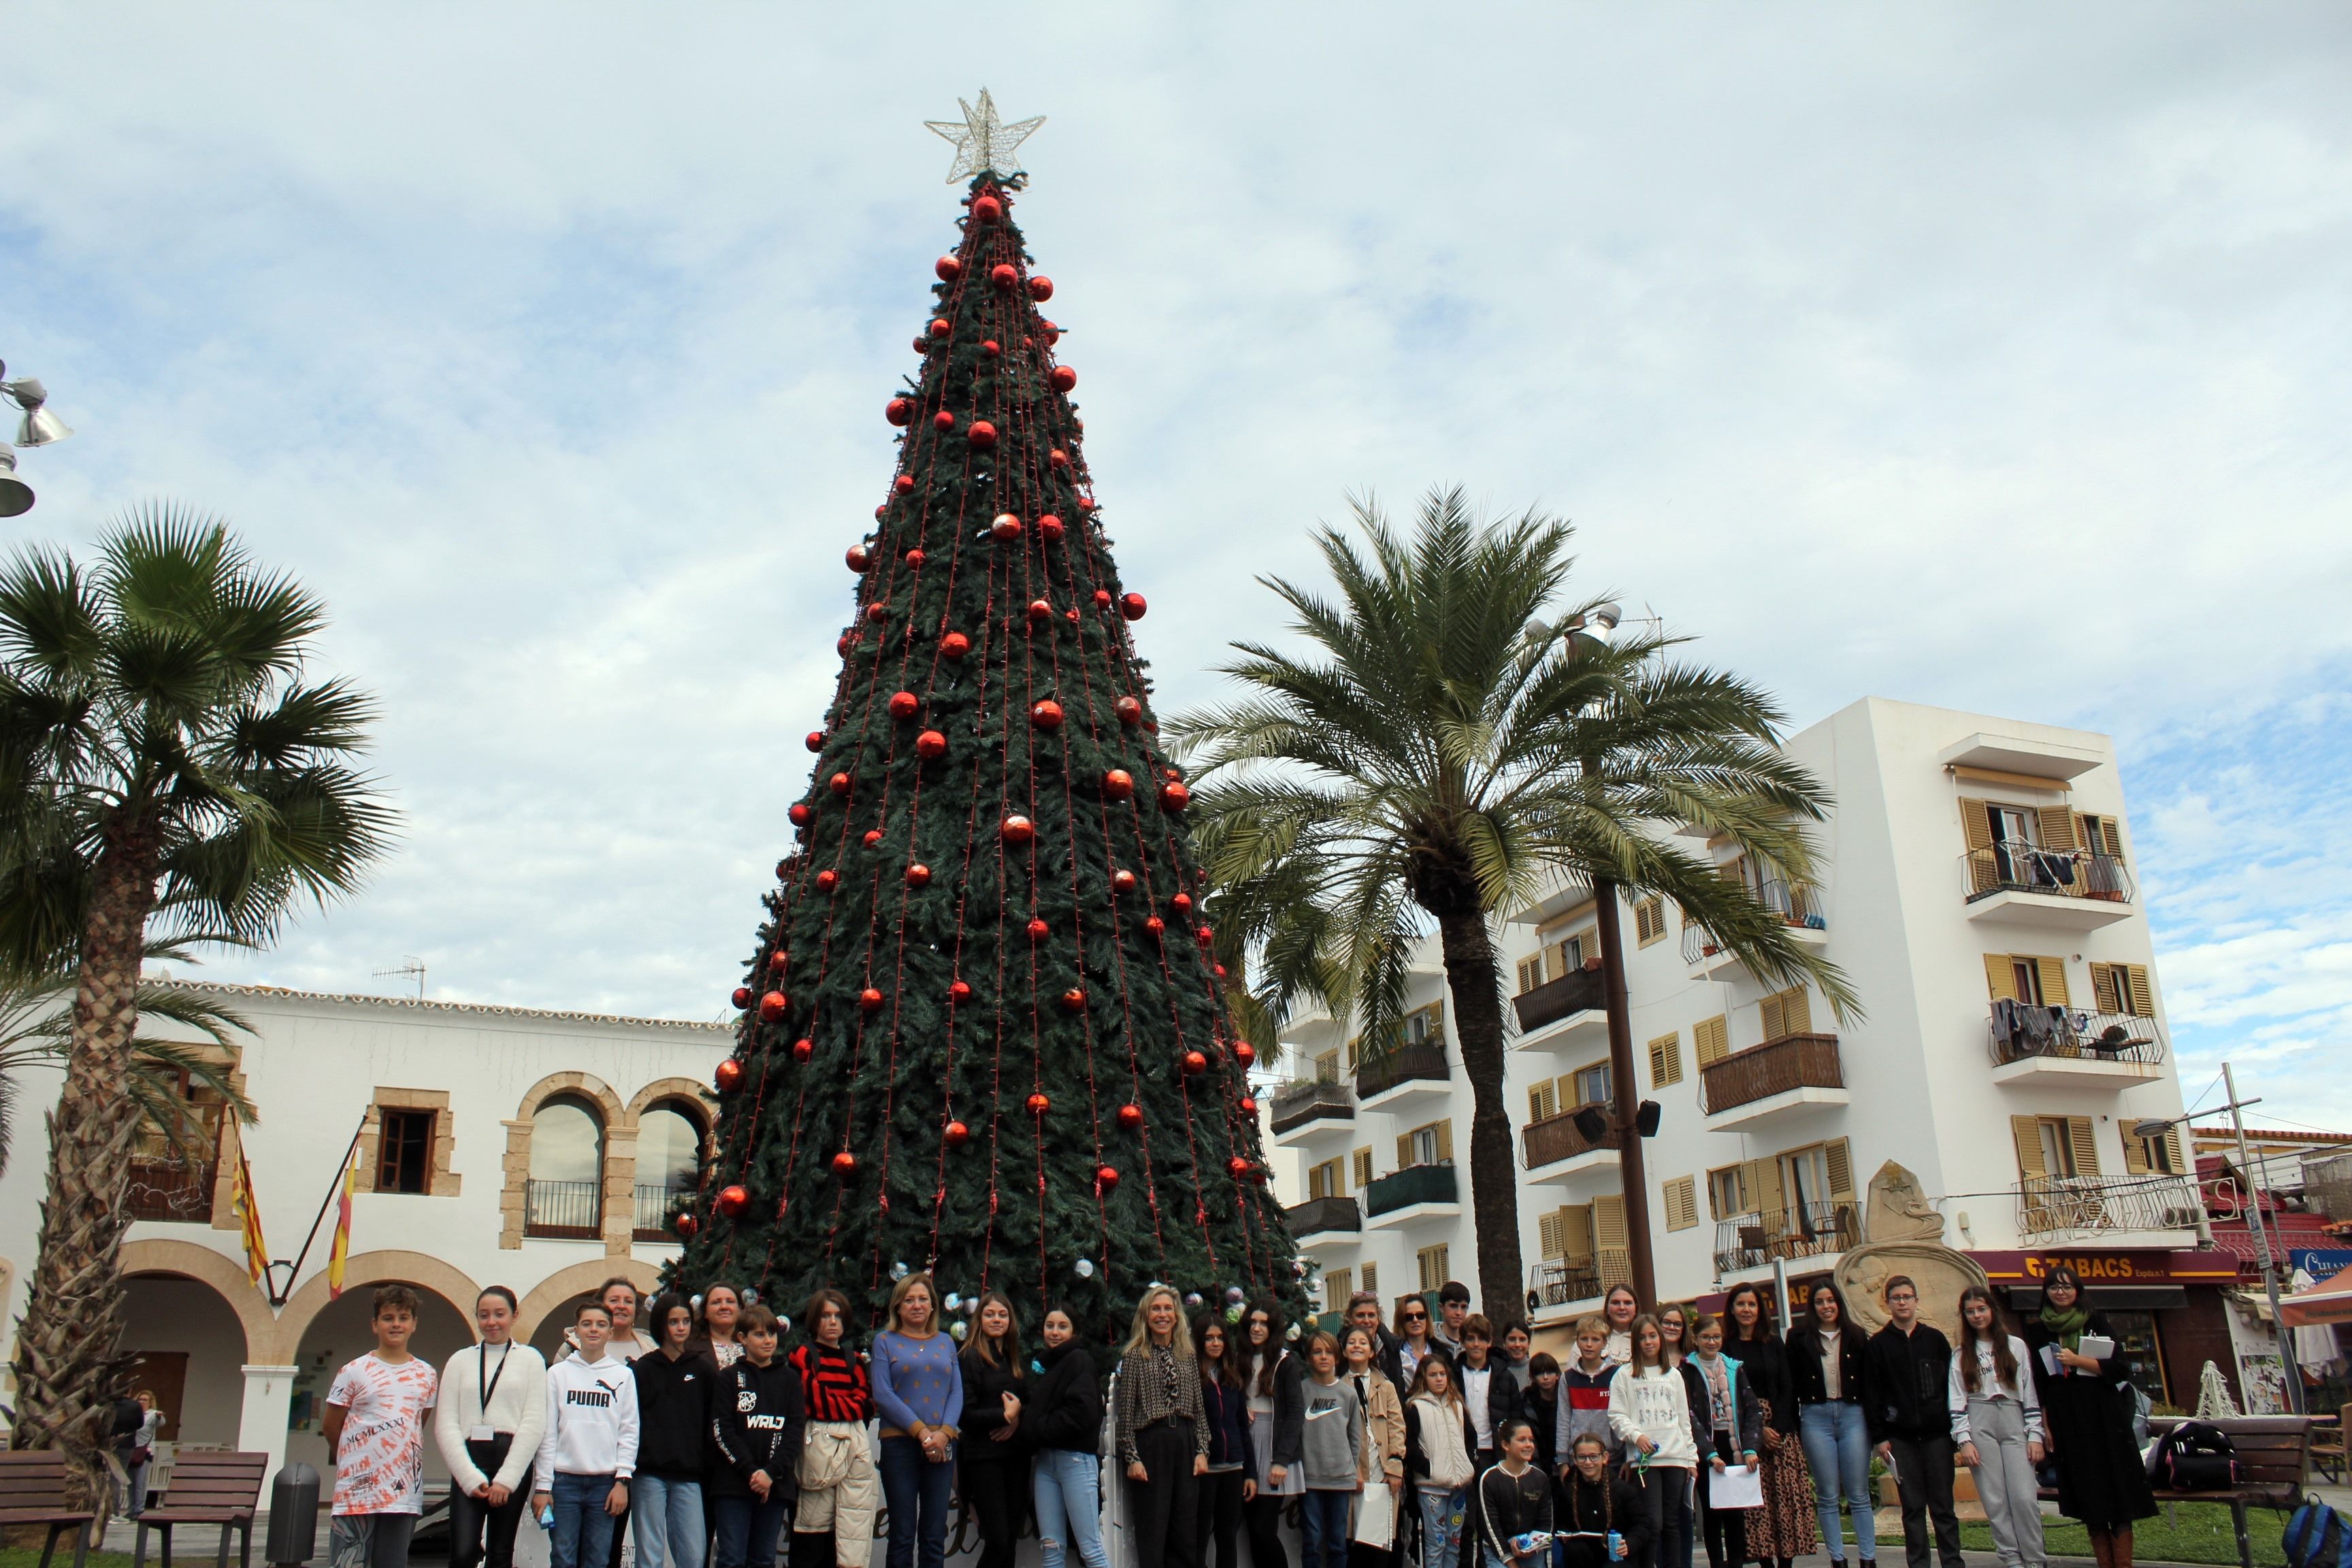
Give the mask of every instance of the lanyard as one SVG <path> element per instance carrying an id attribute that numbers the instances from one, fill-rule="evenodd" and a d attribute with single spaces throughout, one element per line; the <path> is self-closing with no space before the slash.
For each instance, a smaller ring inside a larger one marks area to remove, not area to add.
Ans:
<path id="1" fill-rule="evenodd" d="M 483 1382 L 480 1402 L 485 1419 L 498 1382 L 502 1376 L 507 1360 L 510 1359 L 512 1347 L 509 1342 L 504 1348 L 499 1367 L 494 1374 L 487 1373 L 487 1342 L 478 1347 L 478 1382 Z M 486 1373 L 487 1382 L 482 1381 Z"/>

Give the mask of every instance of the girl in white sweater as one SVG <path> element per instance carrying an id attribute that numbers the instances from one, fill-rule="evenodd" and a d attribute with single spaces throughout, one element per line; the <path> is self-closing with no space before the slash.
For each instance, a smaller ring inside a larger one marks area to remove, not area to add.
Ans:
<path id="1" fill-rule="evenodd" d="M 442 1369 L 434 1424 L 436 1443 L 450 1476 L 451 1568 L 474 1568 L 484 1563 L 487 1533 L 487 1568 L 509 1568 L 519 1523 L 527 1508 L 531 1468 L 544 1433 L 547 1415 L 544 1361 L 537 1350 L 510 1340 L 518 1301 L 509 1288 L 492 1285 L 481 1293 L 475 1308 L 482 1339 L 477 1346 L 457 1352 Z"/>
<path id="2" fill-rule="evenodd" d="M 1664 1338 L 1657 1318 L 1643 1313 L 1629 1327 L 1632 1358 L 1611 1380 L 1608 1412 L 1611 1429 L 1633 1466 L 1651 1528 L 1651 1542 L 1634 1562 L 1633 1568 L 1679 1564 L 1691 1548 L 1686 1538 L 1698 1451 L 1692 1427 L 1688 1389 L 1678 1371 L 1664 1365 Z"/>

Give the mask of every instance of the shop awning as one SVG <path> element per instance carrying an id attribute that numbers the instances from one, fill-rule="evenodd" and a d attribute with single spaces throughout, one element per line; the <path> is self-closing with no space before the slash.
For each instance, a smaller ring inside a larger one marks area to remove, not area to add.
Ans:
<path id="1" fill-rule="evenodd" d="M 2326 1281 L 2282 1300 L 2279 1312 L 2286 1326 L 2300 1327 L 2352 1322 L 2352 1268 L 2347 1268 Z"/>

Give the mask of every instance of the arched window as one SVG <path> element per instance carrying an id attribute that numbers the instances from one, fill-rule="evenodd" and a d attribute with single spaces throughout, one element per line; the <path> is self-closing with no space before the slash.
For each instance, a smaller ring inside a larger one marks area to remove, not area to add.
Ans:
<path id="1" fill-rule="evenodd" d="M 698 1183 L 704 1128 L 698 1117 L 682 1102 L 663 1101 L 645 1110 L 639 1119 L 635 1194 L 635 1236 L 640 1241 L 675 1240 L 669 1215 L 678 1195 L 694 1190 Z"/>
<path id="2" fill-rule="evenodd" d="M 558 1238 L 593 1239 L 601 1234 L 604 1129 L 600 1116 L 590 1103 L 570 1097 L 556 1097 L 544 1101 L 532 1115 L 525 1235 Z"/>

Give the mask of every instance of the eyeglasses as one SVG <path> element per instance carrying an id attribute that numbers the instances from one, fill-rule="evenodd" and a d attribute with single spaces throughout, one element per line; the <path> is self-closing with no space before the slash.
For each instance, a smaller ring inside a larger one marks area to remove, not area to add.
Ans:
<path id="1" fill-rule="evenodd" d="M 1410 1322 L 1425 1322 L 1429 1321 L 1426 1311 L 1415 1311 L 1403 1314 L 1403 1321 Z"/>

